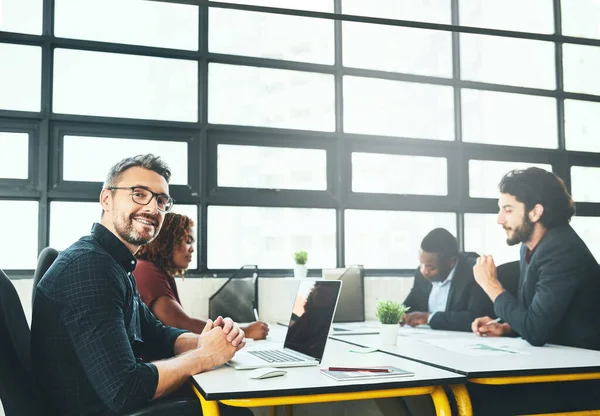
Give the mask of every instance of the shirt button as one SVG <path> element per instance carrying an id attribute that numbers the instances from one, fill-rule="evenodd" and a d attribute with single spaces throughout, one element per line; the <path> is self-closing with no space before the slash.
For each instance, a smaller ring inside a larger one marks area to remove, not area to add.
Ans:
<path id="1" fill-rule="evenodd" d="M 135 260 L 132 260 L 131 263 L 133 266 L 135 264 Z"/>

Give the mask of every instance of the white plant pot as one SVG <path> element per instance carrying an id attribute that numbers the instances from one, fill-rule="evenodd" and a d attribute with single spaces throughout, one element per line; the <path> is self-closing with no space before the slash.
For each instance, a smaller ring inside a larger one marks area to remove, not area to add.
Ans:
<path id="1" fill-rule="evenodd" d="M 294 277 L 297 278 L 306 278 L 307 276 L 308 270 L 306 266 L 307 265 L 299 265 L 297 264 L 294 269 Z"/>
<path id="2" fill-rule="evenodd" d="M 382 346 L 389 345 L 396 345 L 398 336 L 398 332 L 399 324 L 380 324 L 380 340 Z"/>

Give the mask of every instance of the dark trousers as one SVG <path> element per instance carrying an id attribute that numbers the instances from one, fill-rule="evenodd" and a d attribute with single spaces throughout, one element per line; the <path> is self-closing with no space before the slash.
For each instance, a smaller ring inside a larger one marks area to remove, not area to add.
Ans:
<path id="1" fill-rule="evenodd" d="M 473 416 L 503 416 L 519 414 L 527 414 L 561 412 L 570 412 L 588 410 L 600 410 L 600 381 L 595 380 L 587 381 L 559 382 L 494 386 L 468 383 L 467 388 L 473 404 Z"/>

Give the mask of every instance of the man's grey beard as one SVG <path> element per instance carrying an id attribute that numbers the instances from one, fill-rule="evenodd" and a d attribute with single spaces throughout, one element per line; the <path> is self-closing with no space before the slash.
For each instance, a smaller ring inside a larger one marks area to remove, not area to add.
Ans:
<path id="1" fill-rule="evenodd" d="M 138 235 L 133 226 L 133 220 L 130 216 L 128 223 L 123 227 L 120 226 L 120 224 L 115 224 L 115 229 L 121 238 L 128 243 L 134 245 L 138 246 L 145 245 L 153 241 L 158 233 L 156 231 L 153 236 L 149 238 L 143 238 L 139 235 Z M 156 221 L 155 219 L 152 220 Z"/>

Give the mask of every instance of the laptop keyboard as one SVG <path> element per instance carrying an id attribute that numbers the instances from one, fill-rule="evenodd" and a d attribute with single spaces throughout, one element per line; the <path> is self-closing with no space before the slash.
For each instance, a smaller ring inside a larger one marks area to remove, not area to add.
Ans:
<path id="1" fill-rule="evenodd" d="M 270 363 L 287 362 L 300 362 L 305 360 L 291 355 L 284 352 L 280 350 L 253 350 L 248 352 L 253 355 Z"/>

